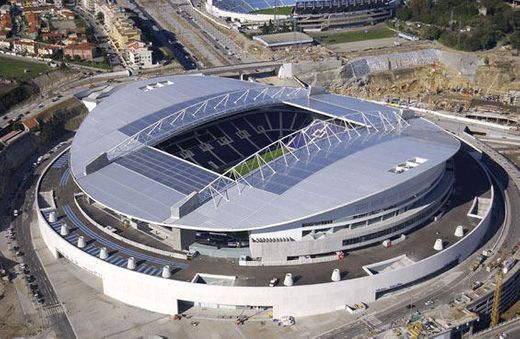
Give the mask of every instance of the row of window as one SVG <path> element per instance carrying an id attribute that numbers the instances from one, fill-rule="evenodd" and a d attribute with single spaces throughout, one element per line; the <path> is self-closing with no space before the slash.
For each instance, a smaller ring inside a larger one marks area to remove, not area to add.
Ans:
<path id="1" fill-rule="evenodd" d="M 413 224 L 422 219 L 434 211 L 439 206 L 440 202 L 439 202 L 431 206 L 421 213 L 406 221 L 398 225 L 373 233 L 349 239 L 344 239 L 342 243 L 343 246 L 346 246 L 364 242 L 397 232 Z M 445 195 L 438 201 L 444 201 Z M 448 194 L 452 191 L 451 190 L 446 193 Z"/>

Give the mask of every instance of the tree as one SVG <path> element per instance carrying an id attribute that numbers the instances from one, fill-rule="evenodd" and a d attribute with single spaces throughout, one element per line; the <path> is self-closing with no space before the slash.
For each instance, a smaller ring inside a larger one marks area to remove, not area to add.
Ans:
<path id="1" fill-rule="evenodd" d="M 104 24 L 105 20 L 104 15 L 102 12 L 98 12 L 96 15 L 96 19 L 102 24 Z"/>
<path id="2" fill-rule="evenodd" d="M 519 50 L 520 48 L 520 31 L 516 30 L 510 37 L 510 40 L 512 48 Z"/>
<path id="3" fill-rule="evenodd" d="M 442 30 L 436 27 L 436 26 L 431 25 L 429 26 L 425 26 L 425 27 L 421 35 L 421 36 L 423 39 L 432 40 L 437 40 L 441 36 Z"/>

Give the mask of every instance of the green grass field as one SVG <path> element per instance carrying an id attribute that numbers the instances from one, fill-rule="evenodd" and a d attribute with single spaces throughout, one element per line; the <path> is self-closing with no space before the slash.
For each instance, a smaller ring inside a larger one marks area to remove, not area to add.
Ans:
<path id="1" fill-rule="evenodd" d="M 276 14 L 279 15 L 288 15 L 292 14 L 293 6 L 287 6 L 285 7 L 277 7 L 276 10 Z M 251 12 L 253 14 L 261 14 L 274 15 L 275 13 L 275 8 L 267 8 L 265 9 L 261 9 Z"/>
<path id="2" fill-rule="evenodd" d="M 250 172 L 251 172 L 259 167 L 259 162 L 256 158 L 253 158 L 248 160 L 242 164 L 236 167 L 235 170 L 242 176 L 244 176 Z M 260 156 L 264 161 L 268 163 L 273 160 L 283 155 L 283 151 L 281 147 L 276 149 L 262 154 Z M 264 165 L 261 161 L 260 165 Z"/>
<path id="3" fill-rule="evenodd" d="M 37 76 L 41 73 L 45 72 L 49 70 L 48 66 L 44 64 L 23 61 L 4 57 L 0 57 L 0 77 L 10 79 L 24 80 L 28 80 Z"/>
<path id="4" fill-rule="evenodd" d="M 371 28 L 352 31 L 337 33 L 332 33 L 328 35 L 323 35 L 320 37 L 318 37 L 322 44 L 333 44 L 353 42 L 368 40 L 387 38 L 395 36 L 396 33 L 385 26 L 380 27 L 371 27 Z"/>

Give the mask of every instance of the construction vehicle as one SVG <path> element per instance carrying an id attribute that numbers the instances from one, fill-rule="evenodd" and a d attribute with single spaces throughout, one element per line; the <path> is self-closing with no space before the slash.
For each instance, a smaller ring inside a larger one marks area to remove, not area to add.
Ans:
<path id="1" fill-rule="evenodd" d="M 410 334 L 412 339 L 416 339 L 419 338 L 420 334 L 421 334 L 423 325 L 421 322 L 417 322 L 417 323 L 407 327 L 407 330 Z"/>

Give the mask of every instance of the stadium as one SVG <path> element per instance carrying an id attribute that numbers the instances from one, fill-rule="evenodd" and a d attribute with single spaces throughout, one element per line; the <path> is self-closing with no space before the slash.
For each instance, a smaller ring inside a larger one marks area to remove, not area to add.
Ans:
<path id="1" fill-rule="evenodd" d="M 398 0 L 340 0 L 336 1 L 326 0 L 206 0 L 206 11 L 214 16 L 219 17 L 231 22 L 236 22 L 243 26 L 253 26 L 271 21 L 296 23 L 299 28 L 306 31 L 318 31 L 349 26 L 358 26 L 378 23 L 394 16 L 396 10 L 400 5 L 402 1 Z"/>
<path id="2" fill-rule="evenodd" d="M 62 256 L 102 279 L 104 293 L 118 300 L 156 312 L 174 314 L 187 307 L 268 309 L 275 316 L 300 316 L 331 312 L 359 302 L 369 302 L 446 270 L 475 252 L 491 227 L 491 211 L 496 207 L 493 184 L 475 149 L 410 111 L 332 94 L 320 88 L 284 87 L 202 75 L 184 75 L 149 79 L 116 88 L 86 105 L 90 111 L 67 149 L 53 157 L 40 178 L 37 191 L 39 226 L 46 244 L 55 257 Z"/>

